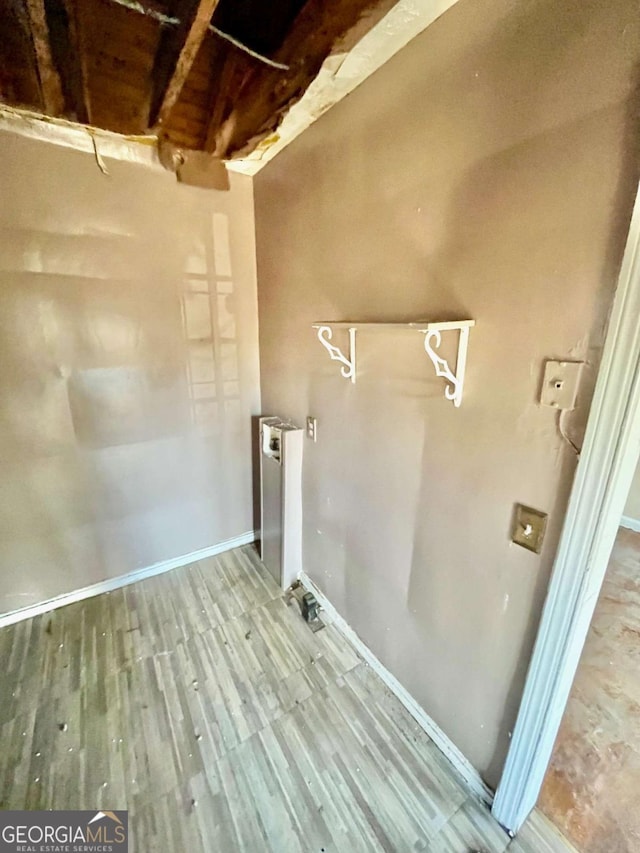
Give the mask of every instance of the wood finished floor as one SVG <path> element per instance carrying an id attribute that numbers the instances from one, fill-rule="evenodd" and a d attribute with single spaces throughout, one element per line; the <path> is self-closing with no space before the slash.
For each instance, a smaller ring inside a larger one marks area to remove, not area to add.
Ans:
<path id="1" fill-rule="evenodd" d="M 541 794 L 541 808 L 584 853 L 629 853 L 640 850 L 640 811 L 638 807 L 640 778 L 640 533 L 620 527 L 613 550 Z"/>
<path id="2" fill-rule="evenodd" d="M 238 851 L 293 853 L 352 853 L 378 851 L 430 851 L 434 853 L 504 853 L 509 840 L 484 807 L 470 796 L 440 752 L 373 672 L 364 664 L 332 625 L 313 634 L 263 569 L 251 545 L 0 630 L 0 659 L 3 669 L 0 709 L 0 807 L 4 809 L 129 809 L 131 849 L 137 853 L 232 853 Z M 509 853 L 545 853 L 545 843 L 529 830 L 509 845 Z"/>

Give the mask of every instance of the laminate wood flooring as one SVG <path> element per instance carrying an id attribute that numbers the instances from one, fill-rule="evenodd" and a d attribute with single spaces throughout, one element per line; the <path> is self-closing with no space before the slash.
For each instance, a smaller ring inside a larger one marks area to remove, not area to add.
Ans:
<path id="1" fill-rule="evenodd" d="M 484 807 L 471 797 L 442 754 L 394 696 L 331 625 L 312 634 L 294 603 L 289 605 L 260 562 L 253 547 L 247 546 L 19 623 L 0 630 L 1 691 L 0 704 L 0 807 L 4 809 L 129 809 L 130 849 L 140 853 L 234 853 L 238 851 L 290 853 L 372 853 L 376 851 L 429 851 L 433 853 L 504 853 L 510 840 Z"/>

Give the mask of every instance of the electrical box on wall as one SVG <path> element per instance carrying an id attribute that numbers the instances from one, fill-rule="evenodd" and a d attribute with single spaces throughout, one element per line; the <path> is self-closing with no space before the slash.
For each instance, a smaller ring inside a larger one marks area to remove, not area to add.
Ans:
<path id="1" fill-rule="evenodd" d="M 306 429 L 307 437 L 315 443 L 317 439 L 317 419 L 309 415 L 306 420 Z"/>
<path id="2" fill-rule="evenodd" d="M 547 523 L 547 514 L 535 509 L 517 503 L 515 510 L 512 534 L 511 538 L 513 543 L 517 544 L 535 553 L 539 554 L 541 550 Z"/>
<path id="3" fill-rule="evenodd" d="M 563 410 L 569 410 L 574 409 L 584 362 L 560 361 L 550 360 L 546 362 L 540 399 L 542 405 Z"/>

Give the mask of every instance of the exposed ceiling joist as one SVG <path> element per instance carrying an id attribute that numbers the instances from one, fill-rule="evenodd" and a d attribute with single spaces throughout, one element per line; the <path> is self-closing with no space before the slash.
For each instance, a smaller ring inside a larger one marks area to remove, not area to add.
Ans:
<path id="1" fill-rule="evenodd" d="M 215 93 L 212 102 L 211 112 L 206 131 L 204 150 L 212 154 L 216 147 L 217 132 L 224 117 L 224 112 L 226 105 L 231 82 L 232 82 L 236 65 L 235 54 L 230 51 L 226 53 L 220 74 L 218 79 L 215 83 Z"/>
<path id="2" fill-rule="evenodd" d="M 172 15 L 168 15 L 157 8 L 148 4 L 149 0 L 144 3 L 139 0 L 109 0 L 114 4 L 136 13 L 143 15 L 165 26 L 177 26 L 181 23 L 180 19 Z M 208 28 L 209 32 L 260 62 L 281 70 L 288 70 L 289 66 L 277 62 L 262 54 L 250 48 L 238 39 L 222 30 L 211 23 Z"/>
<path id="3" fill-rule="evenodd" d="M 82 0 L 64 0 L 64 8 L 66 12 L 68 23 L 67 41 L 69 46 L 66 63 L 69 90 L 73 109 L 79 121 L 85 123 L 91 123 L 92 119 L 91 100 L 88 76 L 88 48 Z"/>
<path id="4" fill-rule="evenodd" d="M 167 156 L 161 161 L 174 170 L 178 162 L 202 169 L 207 156 L 226 160 L 229 168 L 253 175 L 274 155 L 457 0 L 0 0 L 0 102 L 17 108 L 77 120 L 83 124 L 125 134 L 159 136 Z M 204 152 L 204 157 L 189 159 L 194 152 Z"/>
<path id="5" fill-rule="evenodd" d="M 198 0 L 192 12 L 174 32 L 168 34 L 173 43 L 170 50 L 165 39 L 161 39 L 156 66 L 160 77 L 167 79 L 166 83 L 162 82 L 154 100 L 159 105 L 152 111 L 151 124 L 161 127 L 167 121 L 180 95 L 209 27 L 212 16 L 220 0 Z M 175 63 L 167 75 L 162 66 L 164 65 L 164 55 L 177 53 Z"/>
<path id="6" fill-rule="evenodd" d="M 45 112 L 54 117 L 62 114 L 65 106 L 60 77 L 54 63 L 47 20 L 44 0 L 26 0 L 30 28 L 35 54 L 41 95 Z"/>
<path id="7" fill-rule="evenodd" d="M 224 157 L 263 137 L 275 129 L 285 111 L 299 99 L 318 73 L 324 61 L 339 40 L 360 23 L 359 38 L 377 23 L 397 0 L 309 0 L 294 21 L 284 42 L 274 57 L 279 63 L 290 65 L 290 70 L 284 74 L 271 69 L 254 70 L 235 98 L 231 112 L 217 130 L 217 143 L 214 148 L 216 156 Z"/>

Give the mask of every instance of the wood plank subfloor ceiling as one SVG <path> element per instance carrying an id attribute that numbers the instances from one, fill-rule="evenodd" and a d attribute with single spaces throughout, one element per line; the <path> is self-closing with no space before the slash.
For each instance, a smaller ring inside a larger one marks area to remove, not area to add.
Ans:
<path id="1" fill-rule="evenodd" d="M 9 809 L 129 809 L 130 849 L 140 853 L 233 853 L 239 851 L 286 853 L 370 853 L 374 851 L 430 851 L 434 853 L 503 853 L 510 841 L 485 808 L 471 797 L 441 753 L 393 695 L 331 625 L 312 634 L 295 605 L 288 606 L 251 545 L 0 630 L 0 660 L 3 668 L 0 707 L 0 808 Z"/>

